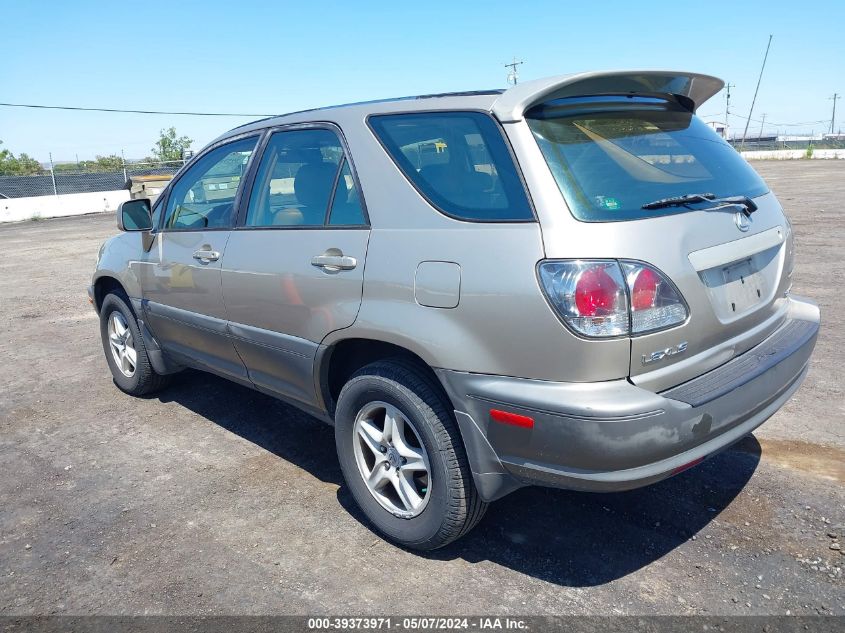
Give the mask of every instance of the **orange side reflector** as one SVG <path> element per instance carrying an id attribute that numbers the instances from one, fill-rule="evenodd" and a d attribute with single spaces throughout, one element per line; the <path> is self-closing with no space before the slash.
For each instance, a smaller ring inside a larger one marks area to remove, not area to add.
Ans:
<path id="1" fill-rule="evenodd" d="M 489 413 L 492 420 L 502 423 L 516 426 L 524 428 L 533 428 L 534 424 L 533 418 L 526 416 L 517 414 L 495 409 L 491 409 Z"/>

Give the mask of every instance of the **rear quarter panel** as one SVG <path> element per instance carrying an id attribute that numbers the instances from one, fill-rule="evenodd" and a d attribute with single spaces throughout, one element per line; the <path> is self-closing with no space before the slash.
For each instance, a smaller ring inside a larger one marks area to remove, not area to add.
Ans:
<path id="1" fill-rule="evenodd" d="M 627 375 L 630 347 L 628 340 L 588 341 L 578 338 L 562 325 L 542 295 L 535 273 L 536 264 L 545 256 L 539 223 L 478 223 L 455 220 L 442 214 L 429 205 L 401 173 L 370 131 L 361 112 L 338 112 L 335 119 L 345 133 L 367 203 L 372 229 L 365 267 L 363 301 L 358 317 L 351 327 L 330 334 L 322 343 L 329 344 L 347 338 L 371 338 L 403 346 L 416 354 L 433 367 L 488 374 L 576 382 L 616 379 Z M 460 266 L 460 295 L 456 308 L 423 307 L 415 301 L 414 280 L 419 263 L 428 261 L 454 262 Z"/>

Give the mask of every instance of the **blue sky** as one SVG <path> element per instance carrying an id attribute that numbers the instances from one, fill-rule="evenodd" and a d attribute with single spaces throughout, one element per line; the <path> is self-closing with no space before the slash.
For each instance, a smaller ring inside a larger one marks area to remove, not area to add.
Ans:
<path id="1" fill-rule="evenodd" d="M 336 103 L 454 90 L 505 87 L 507 61 L 514 55 L 525 60 L 520 73 L 521 80 L 584 70 L 626 68 L 669 68 L 711 73 L 733 83 L 731 112 L 747 116 L 769 32 L 775 36 L 753 118 L 776 123 L 798 123 L 830 120 L 833 92 L 845 93 L 845 41 L 839 28 L 845 21 L 845 2 L 838 0 L 805 1 L 801 3 L 597 1 L 592 3 L 467 1 L 383 2 L 272 2 L 207 0 L 124 2 L 117 0 L 44 3 L 24 0 L 0 0 L 3 22 L 3 61 L 0 65 L 0 102 L 164 110 L 277 113 Z M 128 159 L 147 155 L 161 128 L 172 126 L 193 139 L 196 150 L 223 131 L 249 120 L 244 118 L 166 116 L 48 111 L 0 107 L 0 139 L 13 153 L 26 152 L 40 160 L 71 160 L 124 151 Z M 699 115 L 723 118 L 724 92 L 700 108 Z M 826 124 L 810 123 L 780 130 L 823 132 Z M 845 99 L 838 102 L 837 127 L 845 128 Z M 744 121 L 735 117 L 730 123 L 741 133 Z"/>

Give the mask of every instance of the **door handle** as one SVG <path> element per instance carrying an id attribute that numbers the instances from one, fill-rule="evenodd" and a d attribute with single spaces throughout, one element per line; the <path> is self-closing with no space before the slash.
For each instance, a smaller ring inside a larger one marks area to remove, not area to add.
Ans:
<path id="1" fill-rule="evenodd" d="M 207 263 L 218 260 L 220 256 L 220 253 L 212 250 L 198 250 L 193 253 L 193 258 L 198 260 L 204 263 Z"/>
<path id="2" fill-rule="evenodd" d="M 354 257 L 348 256 L 324 254 L 315 256 L 310 260 L 313 266 L 322 268 L 328 272 L 335 272 L 343 270 L 353 270 L 357 265 L 357 261 Z"/>

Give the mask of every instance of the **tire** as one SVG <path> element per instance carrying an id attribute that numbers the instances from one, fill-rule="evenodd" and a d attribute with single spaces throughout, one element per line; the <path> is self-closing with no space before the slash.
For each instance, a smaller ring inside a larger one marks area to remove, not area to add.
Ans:
<path id="1" fill-rule="evenodd" d="M 100 332 L 105 355 L 116 386 L 127 394 L 134 396 L 143 396 L 159 390 L 168 384 L 170 377 L 157 374 L 152 367 L 147 354 L 143 339 L 134 314 L 129 306 L 127 298 L 123 294 L 111 293 L 104 298 L 100 311 Z M 135 355 L 134 366 L 131 361 L 131 354 L 122 355 L 115 349 L 120 347 L 119 342 L 113 345 L 110 339 L 114 334 L 119 334 L 115 340 L 123 338 L 123 350 L 132 349 Z M 126 363 L 120 362 L 123 357 L 128 359 Z M 119 330 L 120 326 L 125 327 L 125 331 Z M 131 372 L 126 371 L 131 367 Z"/>
<path id="2" fill-rule="evenodd" d="M 335 420 L 336 447 L 345 481 L 357 504 L 377 531 L 388 540 L 406 548 L 425 551 L 443 547 L 469 532 L 483 517 L 487 506 L 480 498 L 475 487 L 461 436 L 445 396 L 425 371 L 416 364 L 401 358 L 375 362 L 357 371 L 344 386 L 338 398 Z M 391 416 L 403 418 L 404 436 L 400 441 L 399 423 L 391 425 L 394 441 L 386 440 L 387 419 Z M 416 453 L 421 453 L 427 469 L 426 475 L 412 467 L 420 463 Z M 380 487 L 371 488 L 364 478 L 381 477 Z M 415 509 L 410 509 L 407 500 L 424 499 Z M 398 452 L 411 456 L 406 458 L 395 459 Z M 380 463 L 374 447 L 384 454 Z M 377 443 L 369 441 L 377 437 L 380 429 L 382 434 Z M 386 474 L 377 474 L 377 468 L 383 466 Z M 410 487 L 411 493 L 397 494 Z M 395 483 L 404 477 L 405 485 Z"/>

